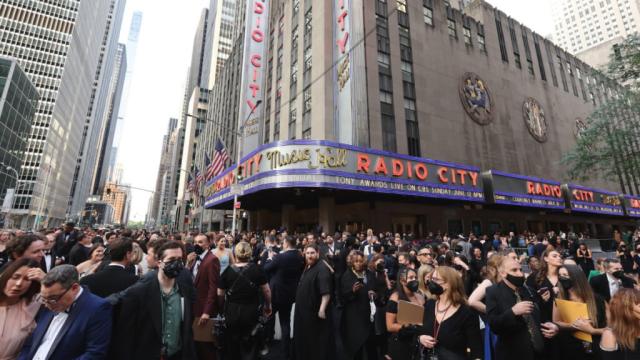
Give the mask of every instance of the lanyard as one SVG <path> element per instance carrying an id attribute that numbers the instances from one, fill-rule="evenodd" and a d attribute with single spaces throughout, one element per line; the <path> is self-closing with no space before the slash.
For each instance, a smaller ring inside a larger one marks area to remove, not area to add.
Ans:
<path id="1" fill-rule="evenodd" d="M 444 311 L 443 318 L 442 316 L 442 321 L 443 322 L 438 323 L 437 319 L 438 313 L 438 303 L 440 302 L 436 302 L 435 307 L 435 311 L 433 329 L 434 334 L 433 336 L 436 341 L 437 341 L 440 330 L 444 321 L 446 317 L 446 315 L 452 304 L 450 303 Z"/>

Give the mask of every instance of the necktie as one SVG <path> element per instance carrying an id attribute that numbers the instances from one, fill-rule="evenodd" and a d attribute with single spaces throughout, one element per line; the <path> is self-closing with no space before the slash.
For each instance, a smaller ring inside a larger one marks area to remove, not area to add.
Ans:
<path id="1" fill-rule="evenodd" d="M 544 340 L 542 339 L 542 335 L 540 331 L 539 326 L 531 314 L 522 315 L 526 323 L 528 331 L 529 332 L 533 347 L 536 352 L 542 352 L 544 349 Z M 514 292 L 517 302 L 521 302 L 522 299 L 518 291 Z"/>

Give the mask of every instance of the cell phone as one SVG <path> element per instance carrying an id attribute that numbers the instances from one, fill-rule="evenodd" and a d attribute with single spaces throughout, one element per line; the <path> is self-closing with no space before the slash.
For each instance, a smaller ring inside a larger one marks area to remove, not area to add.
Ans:
<path id="1" fill-rule="evenodd" d="M 538 294 L 542 294 L 550 289 L 547 288 L 549 287 L 544 287 L 540 288 L 537 292 Z"/>

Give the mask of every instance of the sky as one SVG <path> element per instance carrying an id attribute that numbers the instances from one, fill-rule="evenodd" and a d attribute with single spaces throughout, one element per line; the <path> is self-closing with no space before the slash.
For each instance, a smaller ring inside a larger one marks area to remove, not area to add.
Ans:
<path id="1" fill-rule="evenodd" d="M 208 6 L 208 0 L 128 0 L 126 6 L 119 42 L 126 44 L 132 12 L 140 10 L 143 14 L 142 23 L 131 85 L 122 122 L 121 137 L 118 146 L 118 162 L 124 166 L 123 182 L 133 187 L 150 190 L 146 191 L 133 189 L 130 216 L 130 221 L 141 221 L 145 219 L 149 199 L 155 187 L 163 136 L 166 132 L 169 118 L 174 117 L 179 118 L 196 26 L 202 9 Z M 551 0 L 488 0 L 492 4 L 541 35 L 546 36 L 552 33 Z"/>

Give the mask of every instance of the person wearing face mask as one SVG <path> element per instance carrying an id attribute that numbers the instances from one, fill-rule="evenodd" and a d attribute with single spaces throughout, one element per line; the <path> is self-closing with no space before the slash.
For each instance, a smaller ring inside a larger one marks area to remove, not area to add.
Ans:
<path id="1" fill-rule="evenodd" d="M 386 322 L 387 330 L 390 334 L 388 344 L 387 355 L 392 359 L 410 359 L 416 343 L 417 333 L 415 326 L 399 324 L 397 320 L 398 306 L 399 301 L 406 301 L 424 307 L 425 299 L 419 290 L 419 282 L 417 276 L 417 272 L 413 269 L 406 267 L 399 270 L 395 290 L 391 295 L 389 299 L 386 311 Z"/>
<path id="2" fill-rule="evenodd" d="M 497 284 L 490 287 L 486 290 L 486 301 L 487 319 L 491 329 L 498 337 L 495 347 L 495 360 L 509 360 L 514 359 L 523 360 L 550 359 L 545 352 L 545 343 L 543 338 L 552 338 L 558 333 L 558 326 L 550 322 L 541 323 L 539 310 L 534 303 L 533 295 L 524 287 L 525 279 L 519 262 L 505 257 L 500 268 L 500 275 L 501 281 Z"/>
<path id="3" fill-rule="evenodd" d="M 196 298 L 193 310 L 193 314 L 197 319 L 196 326 L 202 327 L 206 325 L 209 319 L 213 317 L 218 313 L 217 302 L 217 291 L 220 275 L 220 261 L 210 250 L 211 241 L 209 235 L 203 234 L 197 234 L 194 239 L 194 252 L 190 254 L 187 259 L 187 267 L 190 271 L 193 277 L 196 291 Z M 215 350 L 213 343 L 196 341 L 195 345 L 198 358 L 215 359 Z"/>
<path id="4" fill-rule="evenodd" d="M 389 279 L 385 265 L 385 257 L 381 254 L 376 254 L 370 259 L 368 266 L 368 271 L 372 276 L 373 283 L 372 288 L 374 292 L 373 298 L 376 309 L 373 321 L 375 336 L 374 341 L 376 358 L 371 355 L 371 359 L 382 359 L 387 350 L 387 341 L 386 337 L 387 333 L 385 321 L 386 311 L 385 311 L 388 301 L 392 285 Z"/>
<path id="5" fill-rule="evenodd" d="M 176 279 L 184 272 L 184 250 L 181 243 L 174 241 L 168 241 L 158 249 L 156 255 L 158 271 L 149 273 L 155 275 L 155 279 L 148 279 L 139 282 L 125 291 L 120 302 L 120 309 L 115 326 L 114 336 L 110 358 L 128 360 L 149 359 L 185 360 L 196 358 L 193 339 L 192 322 L 192 305 L 196 299 L 192 284 L 186 284 Z"/>
<path id="6" fill-rule="evenodd" d="M 420 329 L 418 340 L 421 346 L 420 350 L 427 358 L 432 357 L 455 360 L 462 359 L 482 359 L 482 341 L 478 317 L 467 304 L 463 282 L 457 271 L 449 266 L 441 266 L 436 269 L 427 285 L 429 291 L 435 298 L 426 301 L 425 306 L 423 325 Z"/>
<path id="7" fill-rule="evenodd" d="M 266 275 L 262 269 L 252 261 L 252 249 L 248 242 L 241 241 L 234 247 L 234 254 L 237 262 L 227 267 L 220 277 L 217 293 L 224 313 L 226 330 L 223 346 L 224 359 L 253 359 L 257 358 L 259 343 L 262 339 L 262 334 L 256 331 L 261 328 L 258 324 L 258 311 L 260 307 L 260 292 L 263 298 L 262 313 L 266 318 L 272 314 L 271 299 L 271 292 Z"/>
<path id="8" fill-rule="evenodd" d="M 608 302 L 616 293 L 621 288 L 634 288 L 634 280 L 625 276 L 624 271 L 620 262 L 618 259 L 607 259 L 602 263 L 606 273 L 592 277 L 589 282 L 594 292 L 602 297 Z"/>
<path id="9" fill-rule="evenodd" d="M 594 294 L 581 268 L 576 265 L 565 265 L 559 269 L 559 273 L 560 290 L 557 298 L 587 304 L 588 318 L 584 319 L 579 319 L 571 323 L 564 322 L 555 303 L 553 310 L 553 322 L 558 325 L 560 329 L 559 339 L 560 355 L 562 359 L 574 358 L 587 359 L 601 359 L 599 348 L 599 344 L 601 336 L 606 326 L 606 310 L 605 301 L 599 296 Z M 585 342 L 578 339 L 573 336 L 574 331 L 579 331 L 591 334 L 593 342 Z"/>

